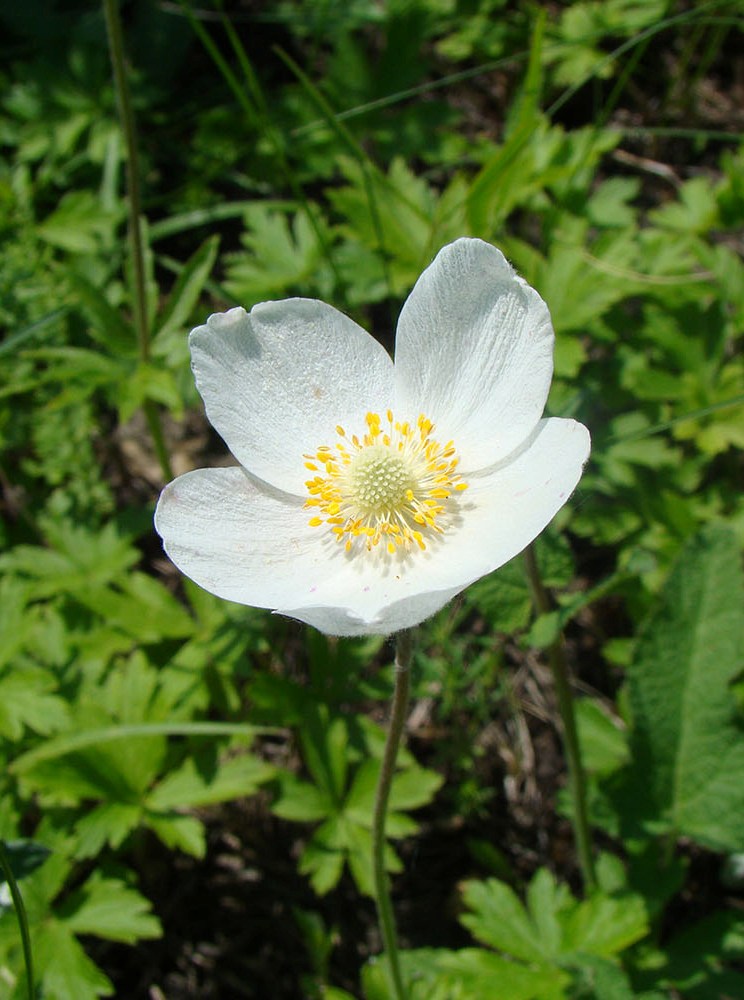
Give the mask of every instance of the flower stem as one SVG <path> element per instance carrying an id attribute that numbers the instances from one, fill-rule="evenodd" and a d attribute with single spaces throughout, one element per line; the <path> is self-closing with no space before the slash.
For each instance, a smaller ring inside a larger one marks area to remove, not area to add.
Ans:
<path id="1" fill-rule="evenodd" d="M 151 399 L 145 399 L 143 405 L 144 413 L 164 479 L 169 482 L 173 477 L 172 468 L 166 445 L 159 413 L 156 403 Z"/>
<path id="2" fill-rule="evenodd" d="M 4 879 L 8 884 L 15 909 L 21 935 L 27 985 L 27 994 L 30 1000 L 34 1000 L 35 995 L 33 958 L 27 914 L 25 908 L 20 890 L 15 879 L 10 861 L 4 842 L 0 839 L 0 870 L 3 874 Z"/>
<path id="3" fill-rule="evenodd" d="M 588 817 L 585 775 L 578 738 L 573 699 L 570 686 L 568 665 L 561 634 L 548 646 L 548 658 L 551 670 L 562 723 L 564 747 L 568 769 L 570 791 L 572 799 L 572 821 L 579 863 L 581 869 L 585 891 L 591 892 L 597 885 Z M 552 601 L 541 579 L 533 546 L 529 545 L 524 553 L 526 568 L 534 606 L 538 613 L 545 614 L 552 610 Z"/>
<path id="4" fill-rule="evenodd" d="M 387 809 L 398 750 L 406 719 L 410 692 L 410 668 L 412 653 L 412 630 L 405 630 L 397 635 L 395 663 L 395 685 L 387 736 L 375 799 L 372 834 L 373 840 L 373 865 L 376 901 L 380 928 L 387 960 L 393 1000 L 406 1000 L 407 995 L 403 982 L 398 952 L 395 922 L 391 900 L 389 880 L 385 866 L 385 828 Z"/>
<path id="5" fill-rule="evenodd" d="M 113 72 L 119 118 L 126 150 L 125 164 L 126 168 L 128 215 L 128 227 L 133 274 L 132 291 L 134 320 L 140 359 L 144 364 L 150 360 L 150 333 L 147 305 L 145 251 L 141 220 L 141 197 L 138 166 L 139 160 L 134 113 L 127 78 L 122 28 L 118 0 L 103 0 L 109 48 Z M 153 401 L 147 399 L 144 406 L 146 416 L 164 478 L 169 481 L 173 476 L 167 451 L 164 445 L 159 412 Z"/>
<path id="6" fill-rule="evenodd" d="M 127 78 L 122 29 L 117 0 L 103 0 L 110 54 L 112 64 L 119 117 L 126 149 L 125 161 L 129 216 L 129 235 L 134 276 L 134 316 L 140 354 L 143 361 L 149 358 L 149 334 L 146 304 L 145 268 L 141 226 L 141 201 L 138 165 L 138 154 L 134 116 Z"/>

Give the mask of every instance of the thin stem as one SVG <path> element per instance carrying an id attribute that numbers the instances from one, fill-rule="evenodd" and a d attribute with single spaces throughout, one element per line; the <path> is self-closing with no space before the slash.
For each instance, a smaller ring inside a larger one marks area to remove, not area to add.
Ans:
<path id="1" fill-rule="evenodd" d="M 182 9 L 193 29 L 222 75 L 245 114 L 249 124 L 259 130 L 272 146 L 285 180 L 292 192 L 297 203 L 302 206 L 313 229 L 314 234 L 333 273 L 337 286 L 342 289 L 343 282 L 325 233 L 316 212 L 296 179 L 286 154 L 283 140 L 279 131 L 271 122 L 268 106 L 251 63 L 230 21 L 220 5 L 219 17 L 243 72 L 249 97 L 211 37 L 201 23 L 201 14 L 198 18 L 187 3 L 182 3 Z"/>
<path id="2" fill-rule="evenodd" d="M 305 91 L 325 118 L 330 128 L 335 131 L 343 143 L 347 144 L 361 170 L 371 221 L 379 249 L 379 254 L 389 299 L 393 300 L 394 296 L 389 264 L 389 257 L 373 182 L 373 174 L 381 177 L 387 186 L 387 179 L 375 165 L 360 143 L 356 140 L 350 130 L 341 122 L 324 96 L 296 62 L 281 47 L 275 46 L 274 49 L 279 57 L 297 78 Z"/>
<path id="3" fill-rule="evenodd" d="M 562 637 L 560 634 L 548 648 L 548 656 L 562 723 L 564 747 L 568 768 L 569 787 L 572 798 L 572 820 L 577 852 L 584 883 L 585 891 L 592 891 L 597 885 L 588 818 L 586 782 L 578 738 L 573 699 L 570 686 L 568 665 Z M 552 610 L 552 601 L 542 582 L 536 560 L 533 546 L 529 545 L 524 554 L 527 574 L 535 608 L 542 615 Z"/>
<path id="4" fill-rule="evenodd" d="M 158 459 L 164 479 L 168 481 L 173 480 L 173 473 L 163 433 L 159 412 L 157 406 L 153 400 L 148 398 L 144 400 L 143 409 L 153 443 L 156 455 Z"/>
<path id="5" fill-rule="evenodd" d="M 143 361 L 148 360 L 150 351 L 146 299 L 145 263 L 142 238 L 141 220 L 141 198 L 138 165 L 138 150 L 134 116 L 127 78 L 122 29 L 117 0 L 103 0 L 119 117 L 126 149 L 126 179 L 127 183 L 129 235 L 134 275 L 134 315 L 140 355 Z"/>
<path id="6" fill-rule="evenodd" d="M 27 994 L 30 1000 L 35 999 L 33 960 L 28 920 L 22 895 L 15 879 L 9 857 L 6 850 L 4 842 L 0 839 L 0 868 L 8 884 L 15 909 L 21 935 L 27 983 Z"/>
<path id="7" fill-rule="evenodd" d="M 139 161 L 134 113 L 128 84 L 121 22 L 117 0 L 103 0 L 103 5 L 120 123 L 124 139 L 126 154 L 125 160 L 128 210 L 128 229 L 133 275 L 133 286 L 132 291 L 134 320 L 140 359 L 144 364 L 150 360 L 150 333 L 147 303 L 145 252 L 141 221 L 142 207 L 138 165 Z M 162 432 L 159 412 L 153 401 L 147 400 L 144 407 L 147 420 L 163 475 L 166 480 L 172 479 L 173 475 Z"/>
<path id="8" fill-rule="evenodd" d="M 391 901 L 389 880 L 385 866 L 385 826 L 388 803 L 398 750 L 406 719 L 410 692 L 410 666 L 412 654 L 412 634 L 409 629 L 400 633 L 397 638 L 395 664 L 395 685 L 387 736 L 375 799 L 372 834 L 373 840 L 373 864 L 376 902 L 380 927 L 387 961 L 393 1000 L 407 1000 L 399 959 L 394 915 Z"/>

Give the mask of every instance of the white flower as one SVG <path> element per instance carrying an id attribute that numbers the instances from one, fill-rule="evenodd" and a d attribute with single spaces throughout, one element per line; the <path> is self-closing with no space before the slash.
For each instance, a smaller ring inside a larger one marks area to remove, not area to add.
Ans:
<path id="1" fill-rule="evenodd" d="M 350 319 L 322 301 L 298 298 L 258 304 L 249 314 L 239 307 L 214 316 L 191 333 L 192 368 L 209 418 L 240 464 L 236 467 L 197 470 L 181 476 L 163 490 L 154 522 L 172 562 L 203 588 L 225 599 L 274 610 L 334 635 L 388 634 L 421 622 L 475 580 L 503 565 L 536 537 L 568 499 L 580 477 L 590 446 L 587 428 L 571 419 L 541 419 L 552 376 L 553 332 L 546 303 L 513 270 L 499 250 L 477 239 L 460 239 L 442 249 L 417 282 L 399 316 L 394 363 L 381 345 Z"/>

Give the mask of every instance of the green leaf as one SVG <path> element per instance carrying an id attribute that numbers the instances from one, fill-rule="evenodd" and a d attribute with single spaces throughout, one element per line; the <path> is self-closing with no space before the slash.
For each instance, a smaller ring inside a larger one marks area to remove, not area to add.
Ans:
<path id="1" fill-rule="evenodd" d="M 151 245 L 161 240 L 183 232 L 203 226 L 212 227 L 222 220 L 239 218 L 245 215 L 246 210 L 253 202 L 249 200 L 232 202 L 221 202 L 217 204 L 169 215 L 149 225 L 149 237 Z"/>
<path id="2" fill-rule="evenodd" d="M 587 202 L 586 209 L 587 216 L 593 224 L 605 227 L 627 228 L 635 222 L 635 212 L 629 202 L 638 195 L 640 188 L 640 183 L 637 178 L 625 177 L 612 177 L 598 185 Z"/>
<path id="3" fill-rule="evenodd" d="M 505 128 L 507 136 L 512 132 L 532 128 L 539 122 L 542 90 L 544 81 L 545 62 L 543 52 L 546 16 L 545 8 L 538 8 L 535 13 L 534 23 L 530 44 L 529 57 L 526 75 L 519 94 L 510 106 Z"/>
<path id="4" fill-rule="evenodd" d="M 107 878 L 96 870 L 82 887 L 74 892 L 58 910 L 68 929 L 77 934 L 90 934 L 98 937 L 132 944 L 142 938 L 157 938 L 162 934 L 159 920 L 151 914 L 149 901 L 119 879 Z"/>
<path id="5" fill-rule="evenodd" d="M 205 240 L 202 244 L 188 260 L 179 274 L 168 300 L 159 317 L 153 343 L 153 349 L 158 350 L 171 334 L 180 333 L 188 321 L 214 265 L 219 245 L 219 236 L 212 236 Z"/>
<path id="6" fill-rule="evenodd" d="M 76 858 L 95 857 L 107 844 L 115 849 L 120 846 L 129 833 L 139 825 L 142 817 L 142 809 L 139 804 L 112 801 L 101 803 L 80 819 L 75 828 L 77 839 L 75 854 Z"/>
<path id="7" fill-rule="evenodd" d="M 197 858 L 203 858 L 206 853 L 206 839 L 203 825 L 200 820 L 192 816 L 175 814 L 165 815 L 157 815 L 150 812 L 143 817 L 143 825 L 149 827 L 167 847 L 173 850 L 178 850 Z"/>
<path id="8" fill-rule="evenodd" d="M 495 879 L 490 879 L 485 882 L 471 881 L 465 884 L 463 894 L 464 902 L 472 912 L 463 915 L 462 922 L 478 940 L 510 955 L 528 961 L 542 961 L 546 953 L 526 910 L 514 891 L 505 883 Z"/>
<path id="9" fill-rule="evenodd" d="M 580 746 L 585 766 L 588 772 L 601 775 L 611 773 L 627 762 L 629 753 L 626 736 L 616 719 L 611 716 L 603 705 L 595 699 L 585 697 L 576 699 L 575 703 L 576 719 Z"/>
<path id="10" fill-rule="evenodd" d="M 414 765 L 397 771 L 393 779 L 390 795 L 390 808 L 395 811 L 413 809 L 429 804 L 445 779 L 439 773 Z"/>
<path id="11" fill-rule="evenodd" d="M 499 569 L 474 584 L 465 591 L 465 600 L 474 605 L 487 615 L 494 628 L 507 634 L 525 628 L 529 622 L 533 605 L 523 557 L 516 557 Z M 568 543 L 559 533 L 547 530 L 533 544 L 541 579 L 546 587 L 564 588 L 575 575 L 574 561 Z"/>
<path id="12" fill-rule="evenodd" d="M 53 327 L 51 333 L 55 333 L 55 326 L 62 325 L 57 322 L 66 317 L 69 311 L 68 307 L 56 308 L 39 319 L 5 336 L 0 346 L 0 359 L 4 357 L 14 355 L 22 345 L 37 338 L 41 333 L 47 331 L 47 327 Z"/>
<path id="13" fill-rule="evenodd" d="M 163 810 L 202 806 L 253 795 L 261 785 L 273 777 L 275 770 L 272 766 L 253 754 L 244 753 L 231 759 L 218 763 L 213 773 L 203 773 L 191 757 L 178 770 L 167 775 L 147 797 L 145 805 L 148 809 Z"/>
<path id="14" fill-rule="evenodd" d="M 539 185 L 535 178 L 534 161 L 528 146 L 531 136 L 538 132 L 544 135 L 546 128 L 543 119 L 532 122 L 523 122 L 520 127 L 511 132 L 506 143 L 496 148 L 474 180 L 468 194 L 468 220 L 474 234 L 483 237 L 488 233 L 494 231 L 499 224 L 520 201 L 525 200 Z"/>
<path id="15" fill-rule="evenodd" d="M 42 983 L 43 995 L 52 998 L 74 998 L 78 1000 L 94 1000 L 98 997 L 115 995 L 113 985 L 101 969 L 92 962 L 66 925 L 55 920 L 50 920 L 35 929 L 33 940 L 35 964 Z"/>
<path id="16" fill-rule="evenodd" d="M 156 642 L 166 638 L 179 638 L 191 635 L 195 630 L 196 624 L 189 614 L 164 585 L 154 578 L 143 573 L 134 572 L 119 580 L 119 588 L 83 585 L 76 589 L 75 597 L 78 601 L 106 619 L 109 625 L 113 625 L 143 642 Z"/>
<path id="17" fill-rule="evenodd" d="M 570 981 L 566 973 L 549 965 L 526 966 L 481 949 L 467 948 L 456 952 L 444 953 L 437 963 L 438 968 L 444 975 L 444 981 L 449 983 L 452 989 L 460 989 L 462 998 L 507 997 L 511 1000 L 562 1000 L 567 996 L 565 989 Z"/>
<path id="18" fill-rule="evenodd" d="M 354 774 L 352 782 L 343 804 L 343 812 L 357 822 L 370 828 L 376 790 L 380 769 L 380 760 L 370 758 L 361 762 Z"/>
<path id="19" fill-rule="evenodd" d="M 670 202 L 650 213 L 651 220 L 658 225 L 669 229 L 686 233 L 706 233 L 718 224 L 718 210 L 714 188 L 708 178 L 696 177 L 683 184 L 679 192 L 679 201 Z"/>
<path id="20" fill-rule="evenodd" d="M 70 401 L 89 397 L 97 387 L 107 386 L 116 383 L 121 384 L 130 374 L 131 366 L 118 358 L 112 357 L 97 350 L 70 346 L 39 348 L 22 352 L 25 357 L 43 362 L 46 366 L 43 371 L 38 372 L 36 377 L 40 384 L 50 382 L 63 387 L 61 392 L 48 406 L 49 410 L 59 410 Z"/>
<path id="21" fill-rule="evenodd" d="M 299 929 L 315 975 L 319 981 L 325 982 L 328 977 L 330 957 L 333 951 L 336 935 L 336 928 L 328 928 L 320 914 L 315 911 L 303 909 L 296 905 L 292 907 L 292 916 Z"/>
<path id="22" fill-rule="evenodd" d="M 122 212 L 106 211 L 96 196 L 91 191 L 68 191 L 61 198 L 56 208 L 37 228 L 38 235 L 49 244 L 74 253 L 96 253 L 113 244 L 115 228 Z"/>
<path id="23" fill-rule="evenodd" d="M 349 185 L 329 189 L 327 194 L 334 207 L 346 220 L 343 228 L 347 236 L 338 257 L 344 278 L 349 283 L 352 302 L 375 301 L 391 294 L 402 295 L 408 291 L 431 258 L 434 249 L 462 234 L 465 223 L 463 211 L 464 187 L 455 179 L 441 195 L 421 177 L 417 175 L 397 156 L 392 162 L 387 175 L 367 172 L 358 162 L 345 160 L 340 164 L 349 181 Z"/>
<path id="24" fill-rule="evenodd" d="M 22 649 L 27 639 L 27 633 L 32 620 L 27 613 L 28 597 L 28 587 L 12 576 L 6 576 L 0 582 L 0 634 L 3 638 L 0 648 L 0 667 L 13 663 L 18 651 Z"/>
<path id="25" fill-rule="evenodd" d="M 139 408 L 148 400 L 161 404 L 179 415 L 183 408 L 182 395 L 173 372 L 155 364 L 142 362 L 130 371 L 125 381 L 119 385 L 115 400 L 122 423 L 128 421 Z"/>
<path id="26" fill-rule="evenodd" d="M 528 886 L 526 908 L 511 888 L 497 879 L 465 883 L 464 900 L 471 910 L 460 918 L 477 939 L 514 958 L 531 962 L 581 966 L 583 956 L 587 954 L 609 957 L 622 951 L 647 933 L 647 913 L 642 897 L 625 891 L 609 894 L 597 891 L 586 900 L 576 900 L 566 886 L 557 882 L 549 871 L 543 868 L 538 870 Z"/>
<path id="27" fill-rule="evenodd" d="M 44 845 L 28 840 L 18 840 L 3 843 L 14 878 L 19 881 L 37 869 L 49 857 L 50 849 Z M 0 884 L 5 882 L 4 873 L 0 869 Z"/>
<path id="28" fill-rule="evenodd" d="M 637 995 L 634 991 L 628 978 L 622 968 L 607 959 L 587 955 L 583 959 L 581 967 L 577 970 L 576 981 L 579 997 L 590 997 L 594 1000 L 636 1000 Z"/>
<path id="29" fill-rule="evenodd" d="M 10 769 L 13 773 L 25 774 L 43 761 L 54 760 L 76 751 L 109 743 L 114 743 L 140 736 L 155 737 L 168 736 L 206 736 L 223 737 L 237 735 L 248 737 L 256 735 L 261 729 L 247 724 L 211 722 L 158 722 L 130 725 L 115 725 L 66 733 L 47 741 L 15 759 Z"/>
<path id="30" fill-rule="evenodd" d="M 301 873 L 309 876 L 314 891 L 323 896 L 339 882 L 343 868 L 345 856 L 343 850 L 346 839 L 344 835 L 342 817 L 335 816 L 321 825 L 304 849 L 300 860 L 299 869 Z"/>
<path id="31" fill-rule="evenodd" d="M 43 797 L 47 803 L 67 806 L 76 805 L 84 799 L 107 800 L 136 804 L 139 798 L 138 791 L 127 779 L 131 776 L 120 770 L 128 761 L 130 774 L 134 771 L 133 760 L 114 755 L 110 747 L 104 750 L 75 753 L 54 761 L 41 761 L 26 773 L 27 785 Z"/>
<path id="32" fill-rule="evenodd" d="M 635 574 L 620 569 L 595 586 L 563 597 L 560 606 L 539 616 L 534 622 L 526 638 L 527 643 L 537 648 L 545 648 L 555 642 L 566 625 L 585 607 L 594 603 L 625 584 Z"/>
<path id="33" fill-rule="evenodd" d="M 458 989 L 453 990 L 450 984 L 444 981 L 439 973 L 438 964 L 440 958 L 447 958 L 451 953 L 444 950 L 424 948 L 413 951 L 401 951 L 399 955 L 404 981 L 408 989 L 410 1000 L 466 1000 L 465 995 Z M 362 975 L 363 995 L 366 1000 L 390 1000 L 390 975 L 385 955 L 371 959 L 363 968 Z"/>
<path id="34" fill-rule="evenodd" d="M 126 572 L 141 557 L 129 540 L 121 536 L 115 523 L 109 523 L 95 530 L 66 522 L 47 526 L 47 536 L 52 548 L 32 545 L 19 545 L 0 558 L 0 568 L 30 579 L 29 594 L 36 599 L 53 595 L 74 593 L 78 587 L 103 584 L 119 576 L 126 577 Z"/>
<path id="35" fill-rule="evenodd" d="M 567 885 L 559 882 L 547 868 L 540 868 L 534 875 L 527 888 L 527 908 L 534 927 L 535 938 L 540 941 L 544 954 L 556 958 L 564 952 L 564 920 L 572 911 L 576 903 Z"/>
<path id="36" fill-rule="evenodd" d="M 41 734 L 48 734 L 57 729 L 64 728 L 69 718 L 67 703 L 54 692 L 57 687 L 56 679 L 48 670 L 19 664 L 14 671 L 0 678 L 0 735 L 12 740 L 18 740 L 26 726 Z"/>
<path id="37" fill-rule="evenodd" d="M 88 331 L 90 338 L 113 355 L 132 356 L 136 355 L 138 347 L 135 332 L 131 325 L 124 320 L 120 311 L 111 305 L 102 291 L 80 274 L 72 271 L 68 273 L 68 280 L 82 310 L 90 324 Z"/>
<path id="38" fill-rule="evenodd" d="M 245 211 L 246 230 L 242 237 L 245 251 L 229 255 L 225 288 L 238 300 L 248 304 L 267 299 L 278 298 L 308 288 L 308 283 L 321 277 L 321 288 L 327 281 L 323 245 L 306 210 L 298 209 L 290 220 L 289 210 L 262 203 L 251 203 Z"/>
<path id="39" fill-rule="evenodd" d="M 744 922 L 735 910 L 718 910 L 683 928 L 667 942 L 663 956 L 666 961 L 663 967 L 654 969 L 657 983 L 673 985 L 681 994 L 694 1000 L 703 1000 L 744 996 L 744 975 L 739 971 L 744 953 Z"/>
<path id="40" fill-rule="evenodd" d="M 477 608 L 487 616 L 492 628 L 508 634 L 526 627 L 530 619 L 532 608 L 532 602 L 522 559 L 517 558 L 512 560 L 495 572 L 488 575 L 475 583 L 465 591 L 464 598 L 467 603 Z"/>
<path id="41" fill-rule="evenodd" d="M 372 836 L 370 830 L 349 822 L 345 829 L 347 858 L 349 868 L 359 891 L 371 898 L 375 897 L 373 866 Z M 402 870 L 402 865 L 399 859 L 387 843 L 385 849 L 385 866 L 387 871 L 398 872 Z"/>
<path id="42" fill-rule="evenodd" d="M 609 232 L 603 239 L 587 247 L 586 223 L 582 220 L 581 224 L 571 225 L 551 247 L 548 257 L 535 276 L 536 286 L 549 305 L 556 334 L 558 347 L 569 342 L 565 336 L 568 331 L 578 331 L 583 335 L 590 324 L 609 310 L 611 306 L 632 294 L 637 285 L 626 272 L 634 266 L 638 252 L 635 240 L 626 232 Z M 574 375 L 578 369 L 577 365 L 561 366 L 556 358 L 556 370 L 559 374 Z"/>
<path id="43" fill-rule="evenodd" d="M 611 897 L 597 893 L 575 906 L 564 921 L 562 948 L 568 955 L 576 955 L 576 964 L 580 967 L 584 953 L 607 958 L 619 954 L 632 944 L 644 937 L 648 930 L 646 908 L 640 896 L 624 893 Z"/>
<path id="44" fill-rule="evenodd" d="M 654 825 L 720 850 L 744 850 L 744 739 L 729 685 L 744 667 L 744 588 L 739 551 L 734 534 L 715 524 L 704 529 L 688 543 L 679 558 L 660 597 L 659 604 L 642 628 L 633 662 L 628 671 L 628 690 L 632 722 L 631 741 L 633 764 L 624 777 L 620 792 L 622 802 L 641 823 Z"/>
<path id="45" fill-rule="evenodd" d="M 285 819 L 301 822 L 311 822 L 325 818 L 333 808 L 332 802 L 322 790 L 308 782 L 302 781 L 292 774 L 288 773 L 281 773 L 278 777 L 279 794 L 272 807 L 272 811 L 278 816 Z"/>
<path id="46" fill-rule="evenodd" d="M 304 719 L 301 734 L 302 745 L 307 766 L 316 784 L 333 801 L 339 804 L 343 797 L 347 778 L 349 760 L 348 748 L 349 736 L 348 721 L 340 717 L 329 719 L 327 710 L 321 705 L 310 705 Z"/>
<path id="47" fill-rule="evenodd" d="M 25 876 L 22 886 L 23 894 L 29 922 L 33 934 L 34 927 L 44 922 L 49 915 L 53 901 L 63 889 L 72 867 L 72 862 L 67 856 L 64 838 L 58 834 L 50 833 L 48 821 L 43 820 L 36 832 L 39 842 L 48 853 L 44 861 Z M 8 940 L 17 940 L 19 935 L 15 912 L 4 911 L 0 907 L 0 945 L 4 945 Z"/>

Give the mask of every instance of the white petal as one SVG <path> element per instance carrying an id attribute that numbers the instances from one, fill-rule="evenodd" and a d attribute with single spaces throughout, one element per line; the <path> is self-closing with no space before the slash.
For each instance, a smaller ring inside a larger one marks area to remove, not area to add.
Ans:
<path id="1" fill-rule="evenodd" d="M 389 634 L 425 620 L 472 581 L 504 564 L 535 538 L 567 500 L 578 481 L 590 447 L 587 429 L 572 420 L 553 419 L 541 422 L 524 448 L 500 465 L 472 479 L 462 502 L 460 523 L 449 527 L 440 544 L 402 556 L 387 557 L 359 552 L 349 555 L 323 529 L 309 528 L 301 500 L 267 487 L 239 468 L 200 470 L 181 476 L 165 488 L 157 505 L 155 524 L 169 556 L 184 573 L 207 590 L 223 598 L 258 607 L 272 608 L 335 635 Z"/>
<path id="2" fill-rule="evenodd" d="M 370 604 L 368 608 L 353 610 L 345 607 L 319 606 L 277 609 L 277 613 L 302 621 L 327 634 L 346 637 L 370 635 L 389 635 L 417 624 L 432 616 L 463 588 L 459 587 L 448 591 L 428 592 L 401 599 L 381 609 Z"/>
<path id="3" fill-rule="evenodd" d="M 387 634 L 405 626 L 411 616 L 391 617 L 374 625 L 365 615 L 376 572 L 372 563 L 361 557 L 349 573 L 351 561 L 341 546 L 324 533 L 307 525 L 308 516 L 299 500 L 256 481 L 240 467 L 197 470 L 178 477 L 161 492 L 155 515 L 155 526 L 163 541 L 164 549 L 176 566 L 204 589 L 224 599 L 256 607 L 278 609 L 282 614 L 302 620 L 331 635 Z M 446 597 L 429 610 L 429 595 L 416 595 L 425 610 L 416 618 L 420 621 L 446 602 Z M 317 596 L 321 590 L 334 594 L 330 606 Z M 338 582 L 346 581 L 338 593 Z"/>
<path id="4" fill-rule="evenodd" d="M 340 424 L 350 433 L 364 429 L 363 420 L 366 411 L 383 411 L 392 404 L 393 364 L 384 348 L 352 320 L 323 302 L 298 298 L 256 305 L 248 315 L 241 307 L 210 317 L 206 325 L 194 329 L 190 338 L 194 374 L 209 419 L 240 463 L 257 477 L 298 496 L 306 496 L 304 483 L 308 476 L 302 456 L 325 444 L 332 446 L 337 437 L 335 427 Z"/>
<path id="5" fill-rule="evenodd" d="M 253 480 L 241 467 L 202 469 L 184 474 L 166 486 L 159 499 L 155 515 L 155 527 L 163 540 L 165 551 L 180 570 L 205 589 L 220 597 L 256 607 L 273 608 L 297 593 L 298 560 L 302 560 L 304 576 L 311 581 L 317 563 L 324 565 L 322 546 L 307 524 L 308 517 L 301 500 Z M 304 595 L 307 584 L 299 592 Z"/>
<path id="6" fill-rule="evenodd" d="M 519 553 L 540 534 L 570 497 L 579 481 L 590 451 L 590 434 L 585 426 L 571 419 L 551 418 L 541 420 L 523 447 L 503 462 L 477 476 L 467 477 L 469 488 L 463 495 L 461 522 L 438 552 L 421 580 L 427 580 L 431 589 L 458 585 L 458 590 L 498 568 Z"/>
<path id="7" fill-rule="evenodd" d="M 284 605 L 279 610 L 324 630 L 344 635 L 386 634 L 413 626 L 431 615 L 472 582 L 498 568 L 522 551 L 546 526 L 570 496 L 576 486 L 589 453 L 590 439 L 586 427 L 574 421 L 555 418 L 541 421 L 524 447 L 500 465 L 471 480 L 469 489 L 463 496 L 460 524 L 449 528 L 439 544 L 431 544 L 426 552 L 415 551 L 403 559 L 390 558 L 383 573 L 379 567 L 371 573 L 362 554 L 339 565 L 338 572 L 315 588 L 315 604 L 307 607 Z M 327 628 L 329 609 L 333 609 L 332 628 Z M 348 610 L 345 619 L 338 617 L 344 608 Z"/>
<path id="8" fill-rule="evenodd" d="M 543 412 L 552 376 L 554 337 L 548 309 L 539 295 L 516 274 L 499 250 L 478 239 L 460 239 L 443 248 L 417 281 L 400 315 L 396 343 L 396 412 L 408 419 L 423 411 L 438 427 L 440 437 L 454 440 L 464 468 L 483 468 L 507 456 L 527 439 Z"/>

